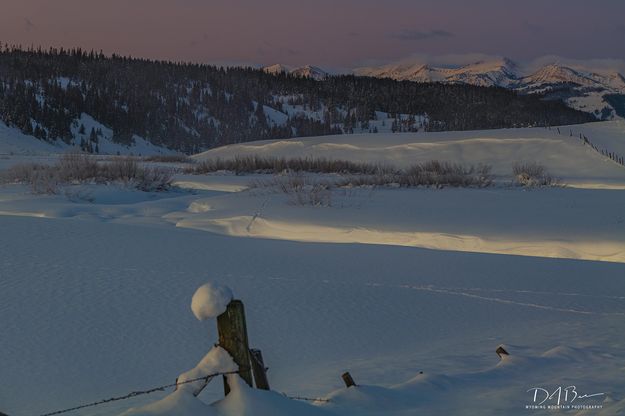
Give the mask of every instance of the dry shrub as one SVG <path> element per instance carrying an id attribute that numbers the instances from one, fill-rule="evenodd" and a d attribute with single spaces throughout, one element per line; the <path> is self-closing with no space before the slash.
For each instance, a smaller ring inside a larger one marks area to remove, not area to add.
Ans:
<path id="1" fill-rule="evenodd" d="M 413 165 L 400 176 L 400 184 L 407 187 L 422 186 L 445 187 L 486 187 L 492 184 L 491 166 L 485 165 L 463 165 L 455 163 L 434 161 Z"/>
<path id="2" fill-rule="evenodd" d="M 336 186 L 343 188 L 356 188 L 361 187 L 365 188 L 376 187 L 400 187 L 401 172 L 395 173 L 381 173 L 370 175 L 354 175 L 348 176 L 336 182 Z"/>
<path id="3" fill-rule="evenodd" d="M 157 155 L 147 156 L 142 160 L 149 162 L 172 163 L 194 163 L 194 160 L 189 157 L 189 156 L 181 154 L 175 154 L 173 155 Z"/>
<path id="4" fill-rule="evenodd" d="M 487 165 L 467 166 L 445 162 L 431 161 L 421 164 L 416 164 L 405 170 L 396 170 L 388 167 L 382 168 L 373 165 L 362 174 L 343 175 L 326 180 L 320 180 L 298 173 L 289 173 L 285 175 L 276 175 L 270 180 L 258 180 L 250 184 L 251 188 L 273 189 L 291 196 L 294 204 L 301 205 L 312 205 L 327 206 L 331 205 L 332 189 L 391 187 L 395 188 L 404 187 L 434 187 L 438 188 L 447 187 L 487 187 L 493 185 L 493 178 L 491 174 L 491 167 Z M 331 171 L 330 173 L 342 173 Z"/>
<path id="5" fill-rule="evenodd" d="M 100 180 L 109 181 L 121 181 L 127 183 L 137 178 L 145 169 L 144 167 L 140 167 L 136 159 L 129 157 L 123 157 L 121 158 L 117 158 L 100 166 Z"/>
<path id="6" fill-rule="evenodd" d="M 170 188 L 173 176 L 171 171 L 169 170 L 157 168 L 142 168 L 135 180 L 135 185 L 137 189 L 147 192 L 158 192 L 165 191 Z"/>
<path id="7" fill-rule="evenodd" d="M 415 164 L 405 170 L 391 173 L 382 172 L 372 175 L 359 175 L 348 177 L 340 185 L 346 187 L 369 186 L 410 187 L 422 186 L 439 188 L 446 187 L 489 187 L 493 182 L 490 166 L 486 165 L 465 165 L 436 161 L 431 161 L 420 164 Z"/>
<path id="8" fill-rule="evenodd" d="M 2 183 L 25 183 L 30 184 L 34 193 L 43 194 L 53 194 L 57 192 L 60 180 L 59 173 L 48 165 L 33 163 L 21 163 L 13 166 L 2 172 L 0 176 Z"/>
<path id="9" fill-rule="evenodd" d="M 257 189 L 265 189 L 274 190 L 285 194 L 289 196 L 289 202 L 294 205 L 307 206 L 332 206 L 332 194 L 331 190 L 334 184 L 328 181 L 318 180 L 301 174 L 293 173 L 284 175 L 279 175 L 274 177 L 270 180 L 264 180 L 256 181 L 250 184 L 250 188 Z"/>
<path id="10" fill-rule="evenodd" d="M 276 174 L 284 172 L 336 173 L 345 174 L 375 174 L 379 172 L 390 172 L 394 170 L 392 167 L 378 164 L 321 158 L 293 158 L 263 157 L 256 155 L 249 156 L 236 156 L 230 159 L 223 159 L 219 158 L 206 160 L 199 163 L 195 166 L 189 168 L 184 172 L 192 174 L 202 174 L 220 171 L 229 171 L 237 174 L 254 173 L 259 173 Z"/>
<path id="11" fill-rule="evenodd" d="M 34 193 L 47 194 L 57 194 L 61 186 L 69 184 L 100 183 L 112 183 L 119 182 L 131 185 L 142 191 L 163 191 L 170 187 L 172 179 L 171 171 L 160 168 L 151 168 L 140 165 L 136 159 L 127 157 L 117 158 L 107 162 L 99 163 L 96 159 L 85 154 L 75 153 L 70 153 L 62 156 L 55 165 L 46 165 L 29 163 L 15 165 L 2 174 L 3 182 L 14 183 L 25 183 L 30 184 Z"/>
<path id="12" fill-rule="evenodd" d="M 59 177 L 59 181 L 71 183 L 75 182 L 80 183 L 97 178 L 99 173 L 99 168 L 97 160 L 85 154 L 72 152 L 62 155 L 57 165 L 55 166 L 50 166 L 51 169 L 55 170 Z"/>
<path id="13" fill-rule="evenodd" d="M 35 174 L 36 175 L 38 171 L 47 169 L 46 165 L 39 164 L 35 163 L 21 163 L 12 166 L 5 170 L 0 173 L 0 177 L 3 183 L 17 183 L 30 182 Z"/>
<path id="14" fill-rule="evenodd" d="M 529 187 L 556 186 L 558 185 L 558 181 L 549 174 L 544 166 L 536 162 L 527 162 L 525 163 L 515 163 L 513 166 L 513 173 L 514 181 L 518 186 Z"/>
<path id="15" fill-rule="evenodd" d="M 486 187 L 492 184 L 491 166 L 486 165 L 468 166 L 447 162 L 431 161 L 420 164 L 416 164 L 405 170 L 399 170 L 391 166 L 387 165 L 320 158 L 291 158 L 261 157 L 257 155 L 237 156 L 231 159 L 209 159 L 187 169 L 186 173 L 198 174 L 222 171 L 229 171 L 237 174 L 254 173 L 279 174 L 285 172 L 306 172 L 324 174 L 332 174 L 351 175 L 333 185 L 348 187 L 367 186 L 397 186 L 410 187 L 421 186 L 444 187 Z"/>

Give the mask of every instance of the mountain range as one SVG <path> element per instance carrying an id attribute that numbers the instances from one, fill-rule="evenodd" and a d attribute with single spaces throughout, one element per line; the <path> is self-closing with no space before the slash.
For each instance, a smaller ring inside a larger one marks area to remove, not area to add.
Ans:
<path id="1" fill-rule="evenodd" d="M 625 117 L 625 77 L 616 70 L 610 71 L 569 66 L 556 62 L 535 68 L 527 69 L 506 57 L 478 61 L 470 64 L 453 66 L 442 66 L 419 62 L 400 62 L 374 67 L 364 67 L 353 70 L 354 75 L 424 83 L 438 83 L 466 84 L 487 87 L 501 87 L 514 90 L 524 94 L 541 94 L 547 99 L 562 100 L 570 107 L 593 114 L 599 119 L 611 119 L 617 116 Z M 309 65 L 295 68 L 277 64 L 262 68 L 267 73 L 286 73 L 303 77 L 309 77 L 319 80 L 325 79 L 330 74 L 319 67 Z"/>
<path id="2" fill-rule="evenodd" d="M 592 113 L 599 119 L 610 119 L 618 115 L 625 117 L 623 106 L 625 102 L 625 77 L 617 71 L 597 70 L 567 66 L 556 62 L 528 70 L 507 58 L 490 59 L 460 66 L 436 66 L 428 64 L 403 62 L 376 67 L 357 68 L 353 71 L 356 75 L 407 81 L 424 82 L 460 83 L 490 87 L 501 87 L 515 90 L 524 94 L 542 94 L 547 99 L 560 99 L 573 108 Z"/>
<path id="3" fill-rule="evenodd" d="M 49 143 L 75 147 L 93 153 L 125 151 L 119 147 L 124 146 L 132 152 L 152 146 L 188 153 L 194 153 L 222 145 L 251 141 L 345 133 L 466 130 L 574 124 L 593 121 L 593 115 L 567 107 L 559 100 L 545 100 L 541 94 L 517 94 L 505 88 L 487 88 L 471 85 L 479 78 L 496 80 L 500 75 L 485 68 L 467 73 L 467 81 L 450 84 L 399 81 L 350 75 L 328 76 L 326 72 L 314 66 L 293 68 L 277 65 L 263 69 L 248 67 L 221 67 L 189 63 L 165 62 L 106 55 L 93 51 L 12 47 L 0 50 L 0 129 L 4 126 Z"/>

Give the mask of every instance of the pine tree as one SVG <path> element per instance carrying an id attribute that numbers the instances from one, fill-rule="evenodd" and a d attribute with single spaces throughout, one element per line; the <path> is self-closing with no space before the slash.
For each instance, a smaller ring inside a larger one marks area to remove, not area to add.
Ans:
<path id="1" fill-rule="evenodd" d="M 98 136 L 94 128 L 92 127 L 89 137 L 89 141 L 95 143 L 99 142 L 98 141 Z"/>

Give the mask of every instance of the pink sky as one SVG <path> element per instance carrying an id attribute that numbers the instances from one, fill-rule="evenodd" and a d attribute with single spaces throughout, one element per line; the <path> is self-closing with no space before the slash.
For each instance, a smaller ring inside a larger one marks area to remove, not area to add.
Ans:
<path id="1" fill-rule="evenodd" d="M 0 10 L 0 41 L 25 45 L 73 46 L 152 58 L 219 63 L 273 64 L 277 62 L 294 65 L 311 64 L 334 68 L 343 68 L 404 58 L 414 54 L 444 55 L 480 52 L 524 60 L 552 54 L 577 58 L 625 58 L 625 1 L 619 0 L 411 0 L 313 0 L 307 1 L 255 0 L 3 0 Z"/>

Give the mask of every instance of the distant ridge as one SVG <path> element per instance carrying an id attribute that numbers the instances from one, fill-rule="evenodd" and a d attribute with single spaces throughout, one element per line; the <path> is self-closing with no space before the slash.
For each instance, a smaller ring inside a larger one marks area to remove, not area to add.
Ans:
<path id="1" fill-rule="evenodd" d="M 311 78 L 317 80 L 322 80 L 329 76 L 328 72 L 316 66 L 308 65 L 300 67 L 292 68 L 288 66 L 280 64 L 273 64 L 275 65 L 266 66 L 261 69 L 267 73 L 274 74 L 287 73 L 295 76 L 307 78 Z"/>
<path id="2" fill-rule="evenodd" d="M 396 81 L 354 76 L 328 76 L 324 70 L 310 65 L 293 69 L 280 64 L 263 69 L 248 67 L 224 67 L 186 63 L 165 62 L 106 55 L 92 51 L 53 49 L 48 50 L 13 47 L 0 50 L 0 120 L 7 128 L 1 130 L 13 136 L 11 148 L 20 147 L 18 142 L 26 137 L 35 137 L 43 142 L 93 153 L 195 153 L 218 146 L 251 141 L 346 133 L 364 133 L 487 129 L 572 124 L 592 121 L 592 115 L 566 107 L 560 100 L 546 101 L 543 97 L 517 93 L 501 88 L 485 88 L 459 82 L 449 85 Z M 503 60 L 499 65 L 484 71 L 481 64 L 461 70 L 465 77 L 490 82 L 502 82 L 501 77 L 515 77 L 515 68 Z M 287 71 L 292 76 L 273 76 Z"/>
<path id="3" fill-rule="evenodd" d="M 613 118 L 616 114 L 609 101 L 603 98 L 607 95 L 625 95 L 625 77 L 617 71 L 601 71 L 576 69 L 556 62 L 541 67 L 532 71 L 522 71 L 519 65 L 506 57 L 487 60 L 482 60 L 471 64 L 446 67 L 421 63 L 399 62 L 376 67 L 357 68 L 353 71 L 356 75 L 426 83 L 435 82 L 507 88 L 526 94 L 542 94 L 549 99 L 564 99 L 566 104 L 573 108 L 592 113 L 598 118 L 605 119 Z"/>

